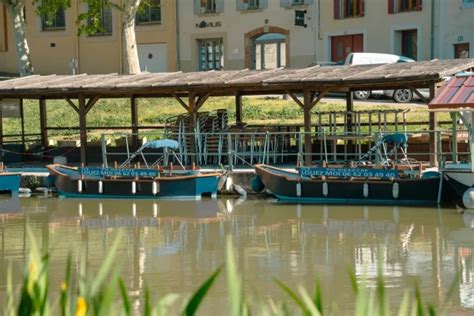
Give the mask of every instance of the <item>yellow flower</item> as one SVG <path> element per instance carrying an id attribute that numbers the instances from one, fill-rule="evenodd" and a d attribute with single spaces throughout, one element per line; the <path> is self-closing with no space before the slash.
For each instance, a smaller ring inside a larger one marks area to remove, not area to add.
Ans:
<path id="1" fill-rule="evenodd" d="M 76 316 L 85 316 L 87 312 L 87 303 L 85 299 L 81 296 L 77 298 L 76 312 Z"/>
<path id="2" fill-rule="evenodd" d="M 66 282 L 62 281 L 64 282 L 61 282 L 61 289 L 62 291 L 66 291 L 68 287 Z"/>

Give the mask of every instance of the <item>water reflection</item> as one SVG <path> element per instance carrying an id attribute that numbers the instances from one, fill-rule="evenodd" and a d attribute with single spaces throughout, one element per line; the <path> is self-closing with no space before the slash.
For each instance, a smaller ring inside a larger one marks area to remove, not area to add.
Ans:
<path id="1" fill-rule="evenodd" d="M 25 231 L 27 224 L 31 226 L 41 245 L 52 252 L 51 278 L 58 289 L 67 256 L 71 250 L 76 269 L 83 255 L 94 269 L 99 266 L 108 248 L 119 232 L 124 236 L 119 255 L 123 263 L 123 274 L 132 297 L 137 297 L 147 284 L 154 293 L 172 292 L 189 294 L 224 260 L 226 235 L 233 235 L 239 266 L 244 273 L 250 296 L 255 287 L 265 298 L 272 297 L 278 299 L 284 296 L 271 280 L 275 276 L 294 286 L 300 283 L 312 290 L 316 276 L 320 279 L 327 300 L 336 302 L 341 310 L 350 309 L 353 296 L 347 273 L 349 267 L 360 277 L 366 276 L 370 285 L 375 283 L 379 257 L 394 304 L 402 297 L 402 287 L 412 287 L 416 278 L 426 300 L 437 303 L 442 301 L 456 274 L 460 273 L 461 281 L 456 290 L 453 309 L 474 308 L 474 271 L 472 262 L 474 245 L 474 214 L 458 215 L 455 211 L 418 208 L 288 205 L 259 200 L 205 199 L 201 201 L 160 201 L 72 200 L 27 198 L 17 201 L 19 207 L 10 211 L 0 211 L 2 244 L 0 262 L 0 306 L 4 299 L 6 264 L 13 261 L 15 283 L 20 285 L 21 269 L 28 247 Z M 222 277 L 203 306 L 203 313 L 221 313 L 226 307 L 226 289 Z M 139 311 L 141 301 L 135 300 L 134 308 Z"/>

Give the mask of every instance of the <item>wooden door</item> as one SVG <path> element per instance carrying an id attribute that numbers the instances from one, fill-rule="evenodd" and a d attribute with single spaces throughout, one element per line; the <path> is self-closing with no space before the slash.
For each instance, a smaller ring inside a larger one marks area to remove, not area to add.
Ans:
<path id="1" fill-rule="evenodd" d="M 352 35 L 348 35 L 338 36 L 331 37 L 331 60 L 340 64 L 344 63 L 345 60 L 348 54 L 352 52 L 363 52 L 363 34 L 356 34 Z"/>
<path id="2" fill-rule="evenodd" d="M 458 44 L 454 44 L 454 58 L 469 58 L 470 56 L 470 50 L 469 43 L 460 43 Z"/>

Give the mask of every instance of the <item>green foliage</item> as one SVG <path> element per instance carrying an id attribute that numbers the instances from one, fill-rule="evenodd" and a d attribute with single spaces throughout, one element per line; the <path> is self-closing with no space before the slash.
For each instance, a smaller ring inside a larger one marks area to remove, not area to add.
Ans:
<path id="1" fill-rule="evenodd" d="M 55 17 L 57 11 L 61 9 L 66 9 L 70 7 L 71 5 L 70 0 L 33 0 L 33 4 L 37 4 L 36 12 L 38 16 L 43 16 L 47 17 L 46 22 L 47 24 L 51 24 Z"/>
<path id="2" fill-rule="evenodd" d="M 132 315 L 132 302 L 129 297 L 124 281 L 120 277 L 120 266 L 117 262 L 118 248 L 122 241 L 120 237 L 116 238 L 97 273 L 88 273 L 86 263 L 82 260 L 77 277 L 72 275 L 72 263 L 70 254 L 66 263 L 65 276 L 60 289 L 59 304 L 49 304 L 49 280 L 48 276 L 49 258 L 48 254 L 41 254 L 37 243 L 29 228 L 27 228 L 30 249 L 23 276 L 23 280 L 18 303 L 14 301 L 15 293 L 12 284 L 10 267 L 7 277 L 7 301 L 4 311 L 5 315 L 74 315 L 80 316 L 93 315 Z M 226 314 L 240 316 L 253 314 L 264 315 L 291 315 L 295 314 L 312 315 L 337 315 L 334 306 L 324 306 L 320 282 L 316 281 L 312 298 L 303 286 L 297 285 L 294 291 L 289 285 L 275 279 L 276 284 L 293 304 L 288 304 L 284 301 L 276 302 L 271 299 L 263 301 L 257 292 L 253 297 L 245 297 L 243 289 L 243 279 L 238 269 L 231 237 L 227 237 L 225 265 L 228 293 L 229 309 Z M 223 267 L 221 265 L 198 288 L 191 297 L 185 299 L 175 294 L 168 294 L 156 300 L 152 298 L 146 285 L 143 294 L 143 315 L 149 316 L 174 314 L 177 309 L 182 309 L 181 315 L 195 315 L 202 303 L 208 295 L 209 291 L 219 276 Z M 365 276 L 358 282 L 354 272 L 350 270 L 349 275 L 354 290 L 355 302 L 354 316 L 376 315 L 380 316 L 391 315 L 381 262 L 384 262 L 380 257 L 375 289 L 367 286 Z M 417 284 L 412 292 L 406 289 L 396 314 L 400 316 L 405 315 L 421 316 L 426 315 L 434 316 L 443 314 L 458 281 L 456 278 L 440 308 L 424 303 Z"/>

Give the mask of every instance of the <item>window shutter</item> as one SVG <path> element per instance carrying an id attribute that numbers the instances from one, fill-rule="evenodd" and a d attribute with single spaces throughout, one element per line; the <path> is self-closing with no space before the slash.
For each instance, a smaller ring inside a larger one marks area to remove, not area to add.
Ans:
<path id="1" fill-rule="evenodd" d="M 334 19 L 340 19 L 339 10 L 340 12 L 340 0 L 333 0 L 334 6 L 333 5 L 334 9 Z"/>
<path id="2" fill-rule="evenodd" d="M 216 0 L 216 12 L 224 12 L 224 0 Z"/>
<path id="3" fill-rule="evenodd" d="M 417 11 L 421 11 L 422 9 L 422 0 L 416 0 L 416 9 Z"/>
<path id="4" fill-rule="evenodd" d="M 291 0 L 280 0 L 280 6 L 283 7 L 290 7 L 291 5 Z"/>
<path id="5" fill-rule="evenodd" d="M 394 14 L 395 12 L 395 5 L 394 0 L 388 0 L 388 14 Z"/>
<path id="6" fill-rule="evenodd" d="M 268 0 L 260 0 L 259 3 L 259 7 L 260 9 L 264 9 L 268 7 Z"/>
<path id="7" fill-rule="evenodd" d="M 244 0 L 236 0 L 236 10 L 239 11 L 243 11 L 243 8 Z"/>
<path id="8" fill-rule="evenodd" d="M 359 0 L 359 12 L 360 12 L 359 16 L 361 17 L 365 16 L 365 0 Z"/>
<path id="9" fill-rule="evenodd" d="M 313 2 L 313 0 L 304 0 L 304 4 L 307 5 L 314 3 Z"/>
<path id="10" fill-rule="evenodd" d="M 199 0 L 194 0 L 194 12 L 197 16 L 198 15 L 201 13 L 201 1 Z"/>

